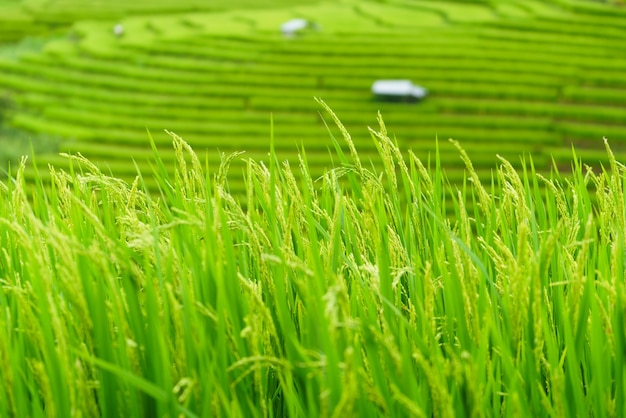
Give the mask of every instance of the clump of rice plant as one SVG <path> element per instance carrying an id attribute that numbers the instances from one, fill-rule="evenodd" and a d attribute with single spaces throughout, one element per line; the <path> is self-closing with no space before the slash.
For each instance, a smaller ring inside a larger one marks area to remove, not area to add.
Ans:
<path id="1" fill-rule="evenodd" d="M 384 163 L 379 170 L 362 161 L 349 135 L 337 120 L 347 143 L 346 151 L 336 142 L 337 165 L 318 180 L 310 177 L 304 149 L 297 167 L 282 162 L 272 150 L 268 162 L 247 162 L 245 197 L 228 193 L 228 165 L 234 156 L 224 157 L 220 168 L 207 167 L 182 139 L 172 134 L 178 165 L 171 176 L 155 150 L 153 173 L 140 173 L 132 185 L 106 175 L 78 154 L 69 173 L 51 168 L 52 184 L 24 182 L 25 159 L 0 191 L 0 417 L 67 417 L 128 416 L 180 417 L 503 416 L 624 416 L 626 332 L 624 278 L 625 166 L 616 161 L 607 145 L 611 165 L 598 174 L 586 169 L 574 155 L 571 175 L 539 176 L 528 159 L 520 172 L 503 159 L 489 184 L 482 183 L 460 146 L 459 151 L 467 166 L 467 180 L 461 187 L 450 187 L 436 155 L 432 166 L 398 149 L 379 117 L 379 127 L 370 131 Z M 155 175 L 160 186 L 158 193 L 145 191 L 142 178 Z"/>

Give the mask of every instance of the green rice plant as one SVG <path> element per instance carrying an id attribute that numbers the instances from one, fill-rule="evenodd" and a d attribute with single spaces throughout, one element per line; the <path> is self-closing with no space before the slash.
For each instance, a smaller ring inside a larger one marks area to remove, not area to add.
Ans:
<path id="1" fill-rule="evenodd" d="M 577 47 L 582 49 L 583 48 L 598 47 L 604 49 L 613 47 L 618 48 L 622 47 L 619 41 L 613 41 L 610 39 L 595 39 L 583 36 L 575 36 L 568 34 L 548 33 L 534 32 L 530 30 L 524 31 L 506 30 L 500 25 L 498 21 L 490 22 L 488 27 L 481 31 L 481 35 L 490 38 L 495 38 L 501 41 L 512 40 L 522 42 L 525 38 L 532 44 L 544 42 L 550 43 L 553 47 L 562 45 L 567 48 Z"/>
<path id="2" fill-rule="evenodd" d="M 618 126 L 612 125 L 584 124 L 582 123 L 573 123 L 563 122 L 565 123 L 560 123 L 558 129 L 565 135 L 570 138 L 575 138 L 579 140 L 587 140 L 591 142 L 599 143 L 603 135 L 605 135 L 615 140 L 616 144 L 623 146 L 626 139 L 625 131 Z"/>
<path id="3" fill-rule="evenodd" d="M 415 2 L 394 0 L 393 3 L 404 6 L 409 10 L 417 10 L 440 14 L 448 21 L 460 23 L 481 22 L 494 20 L 495 16 L 489 5 L 478 2 Z"/>
<path id="4" fill-rule="evenodd" d="M 489 180 L 479 176 L 463 147 L 453 142 L 466 167 L 465 180 L 452 187 L 438 153 L 425 160 L 401 151 L 380 117 L 370 133 L 382 164 L 372 166 L 361 158 L 357 144 L 333 112 L 321 101 L 342 139 L 334 139 L 334 165 L 319 176 L 312 176 L 305 148 L 294 163 L 281 162 L 270 134 L 270 154 L 262 160 L 246 159 L 244 195 L 232 194 L 230 167 L 240 156 L 223 156 L 217 167 L 203 161 L 181 137 L 171 134 L 177 168 L 171 171 L 154 141 L 150 172 L 142 168 L 130 183 L 108 175 L 80 154 L 67 155 L 67 169 L 52 166 L 46 175 L 33 168 L 34 182 L 25 183 L 26 158 L 0 187 L 0 389 L 0 415 L 45 417 L 102 416 L 250 416 L 254 417 L 415 416 L 623 416 L 625 394 L 623 359 L 626 344 L 624 270 L 626 212 L 624 198 L 626 170 L 606 145 L 607 166 L 598 172 L 585 168 L 573 153 L 571 173 L 538 174 L 531 159 L 522 158 L 520 171 L 503 158 Z"/>
<path id="5" fill-rule="evenodd" d="M 542 117 L 551 116 L 556 118 L 568 120 L 616 123 L 622 123 L 626 120 L 624 114 L 619 107 L 599 104 L 576 104 L 545 102 L 529 102 L 494 100 L 485 99 L 477 100 L 472 100 L 460 98 L 438 98 L 436 102 L 437 107 L 443 111 L 464 114 L 470 113 L 495 115 L 517 115 L 531 117 Z"/>
<path id="6" fill-rule="evenodd" d="M 590 88 L 575 86 L 568 86 L 563 89 L 563 97 L 568 100 L 577 101 L 585 103 L 593 102 L 611 105 L 624 105 L 626 101 L 623 94 L 623 89 L 597 88 Z"/>

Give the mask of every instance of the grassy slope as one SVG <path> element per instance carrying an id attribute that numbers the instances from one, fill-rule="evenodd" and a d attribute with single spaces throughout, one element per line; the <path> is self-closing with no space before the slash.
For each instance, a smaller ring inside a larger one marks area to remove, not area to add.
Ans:
<path id="1" fill-rule="evenodd" d="M 460 139 L 481 171 L 492 169 L 496 152 L 513 159 L 523 153 L 532 153 L 540 171 L 548 168 L 552 156 L 567 166 L 570 143 L 576 143 L 582 155 L 590 148 L 588 162 L 597 161 L 602 136 L 608 136 L 619 154 L 626 121 L 622 51 L 626 34 L 621 23 L 622 8 L 579 1 L 449 2 L 395 0 L 321 3 L 268 10 L 147 14 L 138 9 L 123 19 L 127 35 L 117 40 L 111 33 L 112 20 L 75 22 L 72 32 L 80 37 L 52 41 L 35 51 L 26 49 L 19 60 L 0 57 L 0 88 L 8 91 L 17 108 L 8 124 L 24 131 L 63 137 L 62 150 L 79 151 L 128 178 L 134 176 L 133 156 L 143 167 L 150 152 L 144 133 L 149 128 L 160 146 L 170 142 L 161 129 L 175 130 L 198 149 L 208 149 L 215 166 L 218 158 L 217 148 L 224 151 L 244 150 L 257 157 L 264 153 L 271 112 L 276 123 L 276 144 L 293 163 L 297 146 L 303 144 L 309 149 L 314 173 L 321 174 L 328 161 L 325 127 L 320 123 L 312 96 L 325 98 L 344 120 L 365 153 L 373 153 L 365 127 L 372 122 L 371 115 L 380 110 L 391 123 L 403 149 L 411 148 L 424 157 L 434 150 L 434 137 Z M 412 79 L 430 88 L 431 98 L 418 106 L 373 102 L 368 89 L 374 79 L 394 77 Z M 317 21 L 323 30 L 288 41 L 276 31 L 282 21 L 300 15 Z M 460 161 L 447 142 L 439 152 L 454 181 L 462 177 Z M 64 160 L 50 154 L 39 161 L 62 164 Z M 59 17 L 67 2 L 51 2 Z M 174 160 L 166 151 L 163 159 Z"/>
<path id="2" fill-rule="evenodd" d="M 374 133 L 384 169 L 372 172 L 356 155 L 335 155 L 338 167 L 316 182 L 308 175 L 304 156 L 299 169 L 281 165 L 272 153 L 269 166 L 249 161 L 245 209 L 227 191 L 227 160 L 214 179 L 182 140 L 174 138 L 178 170 L 171 178 L 156 155 L 154 173 L 144 173 L 161 185 L 162 197 L 156 201 L 140 187 L 104 175 L 93 165 L 82 175 L 54 171 L 55 191 L 27 187 L 21 167 L 16 180 L 0 185 L 0 382 L 0 416 L 221 416 L 364 417 L 555 416 L 624 416 L 624 351 L 626 344 L 624 285 L 624 182 L 626 167 L 611 159 L 609 171 L 595 176 L 576 165 L 567 183 L 555 174 L 550 181 L 537 175 L 530 164 L 520 176 L 505 160 L 493 179 L 503 192 L 494 193 L 479 182 L 466 159 L 473 183 L 451 191 L 439 167 L 428 169 L 413 155 L 402 157 L 382 126 Z M 445 202 L 453 198 L 456 223 L 450 223 Z M 472 213 L 465 210 L 469 201 L 476 201 Z M 598 191 L 594 206 L 589 191 Z M 336 180 L 345 177 L 347 188 Z"/>

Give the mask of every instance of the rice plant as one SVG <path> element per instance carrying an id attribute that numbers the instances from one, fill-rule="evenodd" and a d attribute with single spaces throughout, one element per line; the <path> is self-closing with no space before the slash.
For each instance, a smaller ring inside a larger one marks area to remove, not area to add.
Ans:
<path id="1" fill-rule="evenodd" d="M 573 153 L 571 173 L 536 174 L 531 159 L 522 160 L 521 172 L 503 158 L 489 182 L 482 182 L 461 146 L 456 144 L 466 167 L 466 182 L 450 187 L 437 154 L 429 162 L 400 151 L 379 116 L 379 126 L 369 131 L 383 161 L 379 167 L 361 160 L 348 132 L 330 111 L 344 138 L 335 140 L 334 167 L 317 179 L 310 175 L 304 148 L 295 167 L 281 161 L 272 146 L 267 161 L 247 160 L 245 196 L 229 193 L 229 164 L 241 155 L 224 156 L 219 167 L 208 167 L 183 139 L 171 133 L 178 166 L 171 175 L 154 145 L 153 172 L 140 172 L 132 184 L 107 175 L 79 154 L 67 156 L 72 162 L 67 172 L 50 167 L 51 181 L 24 182 L 25 158 L 0 189 L 0 417 L 83 417 L 116 416 L 184 417 L 497 416 L 624 416 L 626 330 L 624 280 L 625 168 L 606 147 L 610 165 L 599 172 L 586 168 Z M 146 177 L 157 179 L 158 193 L 145 191 Z"/>

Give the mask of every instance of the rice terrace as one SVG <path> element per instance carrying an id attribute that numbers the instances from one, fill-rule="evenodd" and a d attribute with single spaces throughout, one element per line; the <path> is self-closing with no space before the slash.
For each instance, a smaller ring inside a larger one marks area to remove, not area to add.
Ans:
<path id="1" fill-rule="evenodd" d="M 0 417 L 626 417 L 626 164 L 626 2 L 619 0 L 202 0 L 0 0 Z"/>

